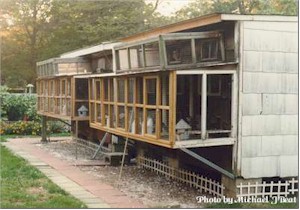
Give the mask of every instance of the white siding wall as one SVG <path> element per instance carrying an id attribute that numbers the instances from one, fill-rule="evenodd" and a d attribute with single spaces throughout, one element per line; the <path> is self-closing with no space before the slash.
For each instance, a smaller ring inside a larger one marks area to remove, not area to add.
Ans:
<path id="1" fill-rule="evenodd" d="M 292 176 L 297 176 L 298 170 L 298 88 L 298 40 L 297 23 L 285 22 L 268 22 L 246 21 L 242 24 L 243 35 L 242 46 L 243 46 L 242 55 L 242 116 L 241 163 L 241 175 L 245 178 L 254 178 L 279 176 L 283 177 Z"/>

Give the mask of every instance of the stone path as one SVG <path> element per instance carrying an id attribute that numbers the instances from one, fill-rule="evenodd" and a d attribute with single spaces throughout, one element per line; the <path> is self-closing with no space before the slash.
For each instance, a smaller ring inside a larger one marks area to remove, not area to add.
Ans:
<path id="1" fill-rule="evenodd" d="M 95 176 L 86 173 L 70 163 L 59 159 L 46 151 L 34 145 L 35 144 L 40 143 L 40 138 L 18 138 L 14 139 L 11 139 L 7 142 L 1 143 L 17 155 L 25 159 L 32 165 L 42 172 L 51 180 L 56 184 L 69 193 L 86 204 L 88 208 L 146 208 L 141 202 L 127 196 L 122 192 L 105 183 L 101 183 Z M 57 140 L 54 136 L 52 139 Z"/>

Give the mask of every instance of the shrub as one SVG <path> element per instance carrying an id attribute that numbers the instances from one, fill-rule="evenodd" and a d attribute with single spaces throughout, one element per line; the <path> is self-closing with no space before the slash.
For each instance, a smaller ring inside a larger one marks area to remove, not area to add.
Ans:
<path id="1" fill-rule="evenodd" d="M 40 122 L 29 121 L 25 121 L 7 122 L 1 121 L 0 124 L 0 134 L 3 135 L 8 135 L 12 134 L 21 135 L 41 135 L 41 129 L 42 127 Z M 47 125 L 47 132 L 48 134 L 53 133 L 59 133 L 66 132 L 68 131 L 62 123 L 54 121 L 50 121 Z"/>
<path id="2" fill-rule="evenodd" d="M 1 96 L 1 110 L 2 116 L 7 116 L 8 121 L 15 121 L 22 120 L 25 118 L 28 120 L 40 121 L 40 117 L 37 115 L 36 106 L 37 99 L 35 95 L 12 94 L 4 94 L 2 95 Z"/>
<path id="3" fill-rule="evenodd" d="M 9 135 L 9 134 L 26 135 L 40 135 L 41 133 L 41 124 L 40 122 L 28 121 L 20 121 L 8 123 L 2 121 L 0 125 L 0 134 Z"/>

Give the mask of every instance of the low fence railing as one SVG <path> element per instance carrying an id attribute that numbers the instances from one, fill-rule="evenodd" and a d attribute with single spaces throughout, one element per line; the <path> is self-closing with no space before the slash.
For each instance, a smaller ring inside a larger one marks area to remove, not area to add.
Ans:
<path id="1" fill-rule="evenodd" d="M 138 166 L 139 165 L 143 167 L 143 168 L 148 169 L 156 173 L 186 184 L 190 186 L 190 187 L 194 187 L 200 190 L 200 192 L 204 192 L 218 197 L 223 197 L 225 188 L 223 185 L 216 181 L 199 175 L 199 174 L 182 169 L 172 167 L 160 161 L 153 159 L 141 156 L 140 155 L 137 159 Z"/>
<path id="2" fill-rule="evenodd" d="M 265 182 L 265 181 L 261 183 L 258 182 L 254 183 L 249 183 L 245 184 L 241 183 L 237 186 L 237 197 L 248 197 L 246 198 L 254 197 L 267 197 L 265 196 L 272 197 L 282 197 L 280 196 L 286 197 L 298 193 L 298 180 L 294 178 L 290 179 L 290 180 L 274 182 L 274 181 L 269 182 Z"/>

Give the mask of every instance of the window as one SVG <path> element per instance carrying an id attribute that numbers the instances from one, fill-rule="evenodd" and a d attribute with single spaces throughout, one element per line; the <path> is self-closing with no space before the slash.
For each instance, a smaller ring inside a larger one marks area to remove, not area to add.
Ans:
<path id="1" fill-rule="evenodd" d="M 149 105 L 156 105 L 157 88 L 157 79 L 155 78 L 153 79 L 148 79 L 144 80 L 146 81 L 146 91 L 147 97 L 146 104 Z"/>
<path id="2" fill-rule="evenodd" d="M 181 126 L 181 129 L 177 128 L 177 140 L 207 139 L 231 137 L 233 131 L 232 126 L 232 104 L 233 97 L 232 92 L 232 88 L 234 73 L 229 73 L 225 71 L 219 74 L 205 73 L 190 75 L 177 75 L 177 86 L 183 86 L 183 94 L 177 94 L 176 115 L 176 126 Z"/>
<path id="3" fill-rule="evenodd" d="M 119 59 L 119 64 L 118 69 L 121 70 L 127 70 L 129 69 L 128 56 L 128 49 L 126 48 L 127 49 L 122 49 L 117 51 L 118 61 Z"/>
<path id="4" fill-rule="evenodd" d="M 218 39 L 197 39 L 195 40 L 196 48 L 196 52 L 197 62 L 213 61 L 221 59 L 219 42 L 221 41 Z"/>
<path id="5" fill-rule="evenodd" d="M 131 69 L 134 69 L 143 67 L 144 64 L 143 59 L 142 50 L 142 46 L 140 45 L 137 46 L 129 48 L 130 58 L 130 63 Z"/>
<path id="6" fill-rule="evenodd" d="M 90 100 L 91 113 L 92 111 L 91 118 L 93 123 L 100 123 L 96 126 L 100 126 L 113 130 L 115 129 L 119 132 L 125 132 L 131 135 L 137 135 L 142 138 L 143 136 L 148 138 L 164 140 L 168 141 L 170 129 L 169 98 L 170 82 L 169 73 L 166 73 L 153 76 L 134 76 L 110 78 L 103 78 L 94 80 L 94 84 L 103 84 L 105 98 L 100 97 L 100 100 Z M 116 97 L 107 97 L 116 90 Z M 91 86 L 93 89 L 99 85 Z M 90 88 L 90 93 L 93 91 Z"/>
<path id="7" fill-rule="evenodd" d="M 118 102 L 124 103 L 125 101 L 125 80 L 123 79 L 117 79 L 117 90 Z"/>
<path id="8" fill-rule="evenodd" d="M 160 55 L 159 51 L 159 47 L 158 42 L 152 42 L 154 43 L 149 43 L 144 45 L 145 60 L 146 64 L 145 65 L 146 67 L 159 66 L 160 64 L 160 60 L 159 55 Z"/>
<path id="9" fill-rule="evenodd" d="M 190 39 L 188 40 L 176 40 L 166 41 L 167 56 L 168 62 L 169 65 L 184 64 L 192 63 L 192 54 L 191 45 L 191 41 Z"/>
<path id="10" fill-rule="evenodd" d="M 134 103 L 135 93 L 135 87 L 134 89 L 135 85 L 135 78 L 129 78 L 128 81 L 128 102 L 129 104 L 133 104 Z"/>

